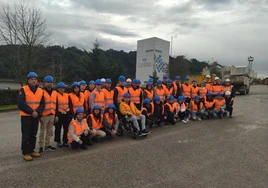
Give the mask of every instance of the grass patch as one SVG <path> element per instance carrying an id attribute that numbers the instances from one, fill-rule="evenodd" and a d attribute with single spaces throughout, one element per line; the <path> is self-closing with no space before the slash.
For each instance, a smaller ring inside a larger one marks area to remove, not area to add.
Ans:
<path id="1" fill-rule="evenodd" d="M 4 106 L 0 106 L 0 113 L 2 111 L 9 110 L 18 109 L 17 105 L 2 105 Z"/>

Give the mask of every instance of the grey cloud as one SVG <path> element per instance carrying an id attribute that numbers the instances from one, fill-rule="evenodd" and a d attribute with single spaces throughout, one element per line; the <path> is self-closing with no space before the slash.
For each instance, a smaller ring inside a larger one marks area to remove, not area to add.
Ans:
<path id="1" fill-rule="evenodd" d="M 98 24 L 96 27 L 97 30 L 103 32 L 101 33 L 106 33 L 108 34 L 117 36 L 122 37 L 138 37 L 139 35 L 133 32 L 129 31 L 126 29 L 121 28 L 114 25 L 108 24 Z"/>

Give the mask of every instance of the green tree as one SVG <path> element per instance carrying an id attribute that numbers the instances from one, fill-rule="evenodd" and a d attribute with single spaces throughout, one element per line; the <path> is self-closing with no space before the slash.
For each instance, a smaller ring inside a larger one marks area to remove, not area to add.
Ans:
<path id="1" fill-rule="evenodd" d="M 157 72 L 155 69 L 152 73 L 152 75 L 148 76 L 153 79 L 153 85 L 157 85 L 156 84 L 159 79 L 158 75 L 157 77 Z"/>

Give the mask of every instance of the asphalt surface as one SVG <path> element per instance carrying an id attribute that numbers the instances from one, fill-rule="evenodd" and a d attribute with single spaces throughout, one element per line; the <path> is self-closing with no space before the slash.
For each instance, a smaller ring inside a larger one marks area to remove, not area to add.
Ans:
<path id="1" fill-rule="evenodd" d="M 268 86 L 252 86 L 250 95 L 236 97 L 235 102 L 234 119 L 211 120 L 199 122 L 191 122 L 187 124 L 179 124 L 172 126 L 152 129 L 152 133 L 145 139 L 132 140 L 129 136 L 99 143 L 85 151 L 73 152 L 70 148 L 58 149 L 54 152 L 46 152 L 42 157 L 30 162 L 23 161 L 20 149 L 20 120 L 18 112 L 4 113 L 0 114 L 0 187 L 87 187 L 94 188 L 101 187 L 117 188 L 121 187 L 126 188 L 130 187 L 149 188 L 223 188 L 268 188 L 268 118 L 267 114 L 268 108 Z"/>

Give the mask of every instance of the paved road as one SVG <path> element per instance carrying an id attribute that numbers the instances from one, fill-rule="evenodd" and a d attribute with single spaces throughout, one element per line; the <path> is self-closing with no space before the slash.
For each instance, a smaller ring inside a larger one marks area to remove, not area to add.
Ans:
<path id="1" fill-rule="evenodd" d="M 100 143 L 92 147 L 87 151 L 74 152 L 69 149 L 59 149 L 55 152 L 47 152 L 40 158 L 32 162 L 23 161 L 20 151 L 20 130 L 19 117 L 16 112 L 0 114 L 0 187 L 89 187 L 93 188 L 102 187 L 116 188 L 121 187 L 158 188 L 226 188 L 264 188 L 268 187 L 268 118 L 267 114 L 268 108 L 268 86 L 253 86 L 251 94 L 247 96 L 237 96 L 235 103 L 234 119 L 213 120 L 200 122 L 192 122 L 186 125 L 180 124 L 171 127 L 155 128 L 147 139 L 133 140 L 128 137 Z"/>

